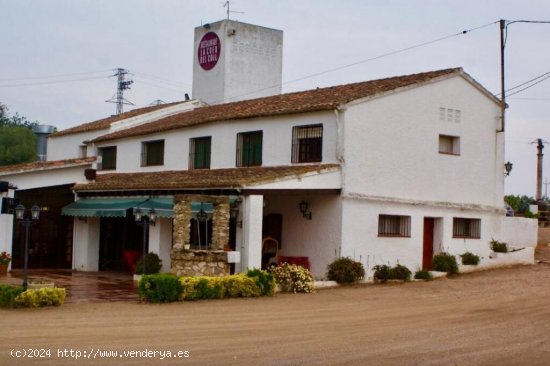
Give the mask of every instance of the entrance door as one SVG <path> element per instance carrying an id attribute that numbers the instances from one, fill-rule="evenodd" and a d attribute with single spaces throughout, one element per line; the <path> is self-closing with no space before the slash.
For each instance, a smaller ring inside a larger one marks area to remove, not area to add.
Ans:
<path id="1" fill-rule="evenodd" d="M 432 265 L 433 250 L 434 232 L 434 218 L 426 218 L 425 216 L 424 221 L 423 246 L 423 261 L 422 268 L 425 270 L 430 270 Z"/>

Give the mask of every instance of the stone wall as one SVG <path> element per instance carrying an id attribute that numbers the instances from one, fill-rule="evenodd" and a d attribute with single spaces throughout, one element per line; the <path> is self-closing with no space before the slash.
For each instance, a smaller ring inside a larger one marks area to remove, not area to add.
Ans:
<path id="1" fill-rule="evenodd" d="M 227 262 L 227 254 L 223 250 L 228 245 L 229 239 L 230 204 L 229 197 L 225 196 L 183 195 L 176 195 L 174 198 L 174 208 L 173 229 L 174 243 L 171 254 L 171 272 L 179 276 L 197 276 L 201 275 L 210 276 L 220 276 L 230 274 L 230 268 Z M 192 217 L 191 202 L 208 202 L 213 203 L 212 227 L 211 250 L 189 250 L 190 238 L 190 221 Z"/>
<path id="2" fill-rule="evenodd" d="M 222 276 L 230 274 L 230 267 L 227 261 L 227 253 L 223 251 L 190 250 L 189 250 L 172 251 L 172 267 L 171 272 L 178 276 Z"/>

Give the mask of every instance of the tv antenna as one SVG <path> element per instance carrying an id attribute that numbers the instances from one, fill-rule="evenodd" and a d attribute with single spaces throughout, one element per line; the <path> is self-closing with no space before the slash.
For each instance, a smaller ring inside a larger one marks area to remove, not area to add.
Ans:
<path id="1" fill-rule="evenodd" d="M 226 10 L 227 16 L 227 20 L 231 19 L 230 18 L 230 13 L 235 13 L 244 14 L 244 12 L 232 10 L 230 10 L 230 1 L 226 1 L 223 6 L 223 7 L 227 7 L 227 12 Z"/>
<path id="2" fill-rule="evenodd" d="M 125 80 L 126 75 L 130 74 L 128 70 L 122 68 L 118 68 L 114 70 L 115 73 L 110 77 L 117 76 L 117 91 L 115 95 L 110 99 L 105 102 L 116 103 L 116 115 L 123 113 L 123 105 L 135 105 L 123 97 L 124 90 L 128 90 L 133 82 L 132 80 Z"/>

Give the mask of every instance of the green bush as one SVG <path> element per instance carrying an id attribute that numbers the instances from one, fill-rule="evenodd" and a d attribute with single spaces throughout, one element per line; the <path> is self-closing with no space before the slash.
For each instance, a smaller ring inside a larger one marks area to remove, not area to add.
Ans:
<path id="1" fill-rule="evenodd" d="M 387 265 L 377 265 L 373 267 L 374 271 L 374 279 L 384 283 L 391 279 L 391 267 Z"/>
<path id="2" fill-rule="evenodd" d="M 391 279 L 397 280 L 410 281 L 412 274 L 410 270 L 405 266 L 403 266 L 399 264 L 390 269 L 390 275 Z"/>
<path id="3" fill-rule="evenodd" d="M 335 281 L 342 284 L 349 283 L 354 283 L 360 280 L 364 277 L 365 273 L 362 263 L 355 261 L 350 258 L 339 258 L 329 264 L 328 268 L 327 277 L 330 281 Z"/>
<path id="4" fill-rule="evenodd" d="M 18 295 L 15 299 L 15 303 L 20 307 L 32 307 L 30 308 L 49 306 L 59 306 L 63 304 L 65 300 L 66 294 L 65 288 L 42 288 L 40 289 L 30 289 L 23 292 Z"/>
<path id="5" fill-rule="evenodd" d="M 273 274 L 267 271 L 260 270 L 255 268 L 247 271 L 247 276 L 255 279 L 256 283 L 260 289 L 262 296 L 272 296 L 274 292 L 276 284 Z"/>
<path id="6" fill-rule="evenodd" d="M 433 279 L 433 275 L 428 271 L 426 270 L 420 270 L 415 273 L 414 278 L 416 279 L 429 281 Z"/>
<path id="7" fill-rule="evenodd" d="M 444 252 L 438 254 L 433 257 L 432 266 L 433 270 L 443 272 L 447 272 L 448 275 L 453 275 L 458 273 L 458 265 L 454 256 Z"/>
<path id="8" fill-rule="evenodd" d="M 461 260 L 463 265 L 478 265 L 480 260 L 480 257 L 470 252 L 467 252 L 461 255 Z"/>
<path id="9" fill-rule="evenodd" d="M 145 273 L 146 275 L 159 273 L 162 266 L 162 261 L 156 253 L 150 252 L 145 255 Z M 136 274 L 143 274 L 143 258 L 140 258 L 136 263 Z"/>
<path id="10" fill-rule="evenodd" d="M 155 275 L 144 275 L 139 282 L 138 289 L 140 299 L 145 301 L 157 303 L 177 301 L 183 289 L 178 277 L 170 274 L 157 274 Z"/>
<path id="11" fill-rule="evenodd" d="M 493 239 L 490 243 L 491 248 L 494 252 L 503 253 L 507 253 L 508 251 L 508 247 L 507 243 L 498 241 Z"/>
<path id="12" fill-rule="evenodd" d="M 397 280 L 410 281 L 412 274 L 410 270 L 406 267 L 399 264 L 395 265 L 397 266 L 392 267 L 385 265 L 377 265 L 373 267 L 374 271 L 374 279 L 380 282 L 384 283 L 390 280 Z"/>
<path id="13" fill-rule="evenodd" d="M 267 288 L 262 288 L 258 283 L 257 277 L 250 277 L 246 274 L 234 274 L 236 275 L 227 276 L 223 278 L 224 282 L 225 292 L 225 297 L 256 297 L 264 295 L 270 295 L 273 294 L 275 285 L 274 279 L 272 277 L 272 286 L 270 294 L 267 293 Z"/>
<path id="14" fill-rule="evenodd" d="M 0 308 L 11 308 L 16 306 L 15 298 L 20 294 L 25 290 L 20 286 L 15 286 L 0 284 Z"/>
<path id="15" fill-rule="evenodd" d="M 271 267 L 270 270 L 272 272 L 276 282 L 281 288 L 282 292 L 305 293 L 309 293 L 314 292 L 314 283 L 313 278 L 309 270 L 303 267 L 291 264 L 285 263 L 276 267 Z"/>

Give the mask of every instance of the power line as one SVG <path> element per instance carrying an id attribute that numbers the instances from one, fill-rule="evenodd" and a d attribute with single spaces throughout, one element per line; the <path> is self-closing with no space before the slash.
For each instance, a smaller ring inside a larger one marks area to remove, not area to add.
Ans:
<path id="1" fill-rule="evenodd" d="M 545 77 L 544 78 L 537 81 L 526 87 L 512 93 L 508 94 L 508 96 L 511 96 L 517 94 L 530 88 L 550 78 L 550 75 L 549 75 Z"/>
<path id="2" fill-rule="evenodd" d="M 0 85 L 0 88 L 7 87 L 15 87 L 34 86 L 43 85 L 60 84 L 70 82 L 89 80 L 101 79 L 108 78 L 105 76 L 101 76 L 99 77 L 95 77 L 83 78 L 73 79 L 58 81 L 50 81 L 31 83 L 22 83 L 10 84 Z"/>
<path id="3" fill-rule="evenodd" d="M 511 91 L 520 87 L 543 77 L 547 75 L 550 75 L 550 72 L 546 72 L 534 78 L 517 85 L 511 88 L 506 90 L 505 92 Z M 497 95 L 497 96 L 501 95 L 501 93 L 495 95 Z"/>

